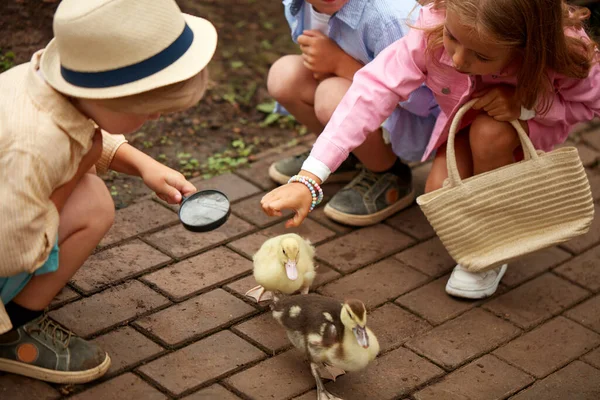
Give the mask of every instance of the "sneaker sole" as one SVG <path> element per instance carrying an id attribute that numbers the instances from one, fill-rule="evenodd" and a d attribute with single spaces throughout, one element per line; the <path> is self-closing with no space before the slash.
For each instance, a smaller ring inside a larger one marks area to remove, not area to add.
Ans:
<path id="1" fill-rule="evenodd" d="M 355 171 L 351 171 L 331 174 L 327 180 L 327 183 L 348 183 L 359 173 L 359 169 Z M 268 171 L 269 177 L 274 181 L 281 185 L 286 185 L 291 177 L 281 173 L 275 168 L 275 164 L 271 164 Z"/>
<path id="2" fill-rule="evenodd" d="M 0 371 L 12 373 L 25 376 L 43 381 L 60 384 L 80 384 L 90 382 L 103 376 L 108 370 L 111 364 L 111 359 L 107 353 L 106 357 L 102 364 L 89 370 L 73 372 L 51 370 L 35 366 L 12 360 L 0 359 Z"/>
<path id="3" fill-rule="evenodd" d="M 501 269 L 493 285 L 487 288 L 480 290 L 473 290 L 473 291 L 461 289 L 456 288 L 450 285 L 450 279 L 446 285 L 446 293 L 455 297 L 470 299 L 481 299 L 489 297 L 495 293 L 501 280 L 505 273 L 507 269 L 507 265 L 504 265 Z"/>
<path id="4" fill-rule="evenodd" d="M 344 213 L 335 209 L 328 204 L 325 206 L 324 211 L 325 215 L 334 221 L 343 224 L 351 226 L 369 226 L 380 222 L 411 205 L 414 202 L 415 196 L 414 188 L 410 193 L 389 207 L 375 213 L 367 215 L 356 215 Z"/>

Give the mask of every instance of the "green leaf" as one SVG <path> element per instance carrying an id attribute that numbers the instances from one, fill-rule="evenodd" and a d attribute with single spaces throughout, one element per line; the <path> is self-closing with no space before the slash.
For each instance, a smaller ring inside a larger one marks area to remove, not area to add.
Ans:
<path id="1" fill-rule="evenodd" d="M 269 126 L 278 121 L 281 116 L 280 114 L 270 114 L 260 123 L 261 124 L 258 126 L 263 127 Z"/>
<path id="2" fill-rule="evenodd" d="M 230 64 L 231 68 L 234 69 L 238 69 L 244 66 L 244 62 L 242 61 L 232 61 Z"/>
<path id="3" fill-rule="evenodd" d="M 271 102 L 267 102 L 259 104 L 256 107 L 257 110 L 267 114 L 269 114 L 273 112 L 275 107 L 275 101 L 269 101 Z"/>

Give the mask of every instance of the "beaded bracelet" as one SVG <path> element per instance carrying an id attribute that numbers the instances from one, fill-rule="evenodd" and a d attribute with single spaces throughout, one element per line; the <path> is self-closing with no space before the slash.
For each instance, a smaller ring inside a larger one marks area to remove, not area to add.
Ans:
<path id="1" fill-rule="evenodd" d="M 308 188 L 311 193 L 312 199 L 311 206 L 309 212 L 313 211 L 316 206 L 322 202 L 323 198 L 323 192 L 320 186 L 316 182 L 315 180 L 309 177 L 300 175 L 294 175 L 289 179 L 288 183 L 296 182 L 304 184 Z"/>

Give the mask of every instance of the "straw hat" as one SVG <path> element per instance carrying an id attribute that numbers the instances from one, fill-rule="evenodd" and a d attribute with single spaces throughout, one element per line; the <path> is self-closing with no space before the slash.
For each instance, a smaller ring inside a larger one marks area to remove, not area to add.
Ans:
<path id="1" fill-rule="evenodd" d="M 182 13 L 174 0 L 63 0 L 55 13 L 53 27 L 55 37 L 44 50 L 41 60 L 41 70 L 47 82 L 58 91 L 74 97 L 97 99 L 122 97 L 140 93 L 188 79 L 201 71 L 211 60 L 217 44 L 217 34 L 213 25 L 207 20 Z"/>

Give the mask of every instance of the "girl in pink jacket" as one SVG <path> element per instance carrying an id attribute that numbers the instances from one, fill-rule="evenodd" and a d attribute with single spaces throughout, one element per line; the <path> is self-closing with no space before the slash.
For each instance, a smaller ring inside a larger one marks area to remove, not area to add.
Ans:
<path id="1" fill-rule="evenodd" d="M 319 201 L 319 186 L 366 137 L 383 122 L 399 101 L 405 100 L 411 92 L 424 83 L 432 90 L 442 111 L 422 160 L 435 154 L 425 191 L 439 189 L 446 178 L 446 142 L 451 121 L 459 108 L 471 98 L 480 99 L 463 119 L 455 144 L 457 161 L 462 179 L 515 162 L 519 157 L 520 143 L 516 132 L 508 121 L 518 119 L 529 135 L 535 147 L 546 151 L 563 142 L 574 125 L 600 115 L 600 57 L 597 46 L 585 33 L 582 22 L 590 15 L 587 9 L 570 6 L 562 0 L 433 0 L 421 10 L 419 21 L 409 34 L 391 45 L 357 73 L 350 88 L 315 144 L 299 175 L 291 179 L 289 183 L 266 194 L 261 203 L 267 215 L 280 215 L 283 209 L 293 209 L 297 213 L 286 225 L 297 227 Z M 446 288 L 447 293 L 466 298 L 481 298 L 493 294 L 506 270 L 506 265 L 481 273 L 471 273 L 456 265 Z"/>

